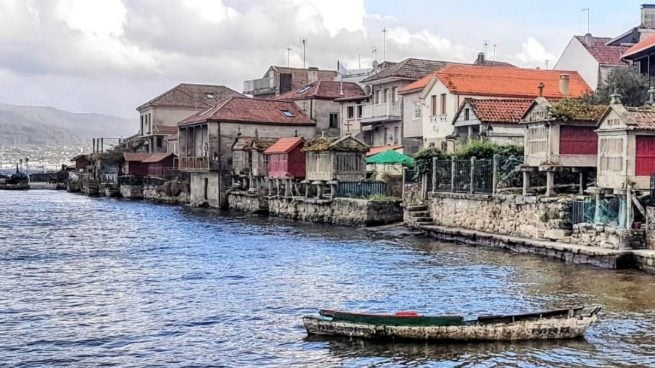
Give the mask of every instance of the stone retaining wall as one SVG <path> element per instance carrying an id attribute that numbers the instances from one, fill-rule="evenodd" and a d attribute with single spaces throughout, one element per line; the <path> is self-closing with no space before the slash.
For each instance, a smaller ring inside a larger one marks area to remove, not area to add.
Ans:
<path id="1" fill-rule="evenodd" d="M 329 223 L 350 226 L 368 226 L 399 222 L 403 220 L 403 212 L 400 201 L 372 201 L 364 199 L 342 198 L 337 198 L 333 200 L 320 200 L 300 198 L 278 197 L 269 197 L 268 202 L 269 213 L 275 216 L 304 221 Z"/>
<path id="2" fill-rule="evenodd" d="M 626 249 L 631 248 L 632 230 L 620 229 L 609 226 L 605 226 L 601 224 L 594 224 L 583 223 L 573 225 L 572 235 L 562 240 L 567 243 L 605 248 L 610 249 Z"/>
<path id="3" fill-rule="evenodd" d="M 141 185 L 132 185 L 124 184 L 119 186 L 120 193 L 123 198 L 130 199 L 142 199 L 143 197 L 143 186 Z"/>
<path id="4" fill-rule="evenodd" d="M 505 195 L 493 197 L 486 195 L 450 193 L 432 193 L 428 199 L 428 209 L 431 217 L 436 225 L 452 227 L 527 238 L 561 240 L 572 234 L 567 221 L 570 199 L 526 197 L 513 195 Z"/>
<path id="5" fill-rule="evenodd" d="M 228 207 L 235 210 L 250 213 L 268 213 L 268 200 L 264 197 L 251 193 L 243 191 L 236 191 L 232 190 L 228 192 Z"/>
<path id="6" fill-rule="evenodd" d="M 189 195 L 188 191 L 182 191 L 176 196 L 170 195 L 163 191 L 160 185 L 143 185 L 143 198 L 149 200 L 165 203 L 172 204 L 189 204 Z"/>

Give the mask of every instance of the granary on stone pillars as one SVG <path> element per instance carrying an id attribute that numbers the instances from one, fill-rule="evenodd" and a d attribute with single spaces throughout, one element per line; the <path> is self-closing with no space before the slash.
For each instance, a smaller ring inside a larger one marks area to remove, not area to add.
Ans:
<path id="1" fill-rule="evenodd" d="M 304 137 L 286 137 L 279 139 L 265 151 L 268 161 L 269 193 L 288 197 L 293 195 L 294 184 L 298 185 L 297 181 L 305 178 L 305 158 L 302 150 L 305 143 Z"/>
<path id="2" fill-rule="evenodd" d="M 526 195 L 530 189 L 531 174 L 542 172 L 546 174 L 546 183 L 545 190 L 546 196 L 552 196 L 558 186 L 571 186 L 571 184 L 556 184 L 556 174 L 566 172 L 578 172 L 578 183 L 573 185 L 577 186 L 581 194 L 584 189 L 584 183 L 585 173 L 593 173 L 596 167 L 598 138 L 595 132 L 597 122 L 606 106 L 591 105 L 579 100 L 566 99 L 552 102 L 542 97 L 538 97 L 522 117 L 522 123 L 526 128 L 524 143 L 523 194 Z"/>
<path id="3" fill-rule="evenodd" d="M 596 132 L 599 138 L 597 186 L 601 189 L 610 189 L 618 193 L 630 187 L 634 190 L 643 191 L 650 190 L 651 176 L 655 174 L 655 107 L 652 102 L 655 90 L 651 90 L 651 102 L 642 107 L 626 107 L 620 101 L 620 96 L 614 94 L 611 103 L 599 120 Z"/>
<path id="4" fill-rule="evenodd" d="M 350 135 L 347 135 L 340 138 L 329 138 L 323 137 L 307 143 L 304 148 L 306 159 L 306 184 L 316 185 L 317 191 L 317 197 L 321 198 L 323 192 L 326 185 L 330 186 L 330 196 L 334 196 L 336 184 L 340 181 L 362 181 L 366 179 L 366 153 L 369 148 L 364 142 Z M 305 195 L 309 195 L 307 189 Z"/>
<path id="5" fill-rule="evenodd" d="M 267 155 L 263 152 L 277 141 L 277 138 L 261 138 L 256 135 L 253 137 L 247 137 L 239 136 L 232 146 L 233 163 L 232 161 L 233 175 L 233 187 L 258 193 L 264 188 L 264 184 L 268 175 L 268 162 Z"/>

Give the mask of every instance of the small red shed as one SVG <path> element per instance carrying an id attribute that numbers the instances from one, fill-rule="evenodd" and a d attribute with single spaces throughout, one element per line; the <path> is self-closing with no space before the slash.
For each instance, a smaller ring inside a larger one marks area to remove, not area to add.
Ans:
<path id="1" fill-rule="evenodd" d="M 143 176 L 147 175 L 147 166 L 142 162 L 150 155 L 147 153 L 125 152 L 124 151 L 123 156 L 122 174 L 124 175 Z"/>
<path id="2" fill-rule="evenodd" d="M 156 153 L 150 155 L 141 162 L 146 166 L 146 172 L 148 176 L 165 176 L 166 172 L 166 169 L 173 169 L 175 165 L 174 161 L 176 156 L 172 153 Z"/>
<path id="3" fill-rule="evenodd" d="M 302 137 L 290 137 L 286 138 L 280 138 L 264 152 L 268 157 L 268 171 L 269 178 L 276 179 L 293 179 L 304 178 L 306 174 L 305 154 L 302 150 L 305 142 Z"/>

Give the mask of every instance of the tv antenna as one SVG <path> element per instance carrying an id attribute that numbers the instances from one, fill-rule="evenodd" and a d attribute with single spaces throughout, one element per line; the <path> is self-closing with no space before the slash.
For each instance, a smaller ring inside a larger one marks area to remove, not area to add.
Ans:
<path id="1" fill-rule="evenodd" d="M 301 42 L 303 46 L 303 68 L 306 68 L 306 45 L 308 40 L 307 37 L 302 37 L 301 40 Z"/>
<path id="2" fill-rule="evenodd" d="M 583 9 L 579 12 L 586 12 L 587 14 L 587 33 L 590 34 L 590 7 L 588 7 Z"/>
<path id="3" fill-rule="evenodd" d="M 287 50 L 287 67 L 290 67 L 290 55 L 291 47 L 288 47 Z"/>
<path id="4" fill-rule="evenodd" d="M 383 62 L 386 61 L 386 34 L 388 31 L 385 26 L 382 31 L 383 35 Z"/>

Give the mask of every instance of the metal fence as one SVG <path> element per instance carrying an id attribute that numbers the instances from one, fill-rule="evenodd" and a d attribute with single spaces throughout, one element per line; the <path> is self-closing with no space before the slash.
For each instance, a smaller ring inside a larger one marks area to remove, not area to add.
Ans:
<path id="1" fill-rule="evenodd" d="M 495 156 L 494 159 L 458 159 L 434 160 L 427 180 L 428 186 L 432 191 L 437 192 L 486 193 L 491 194 L 498 188 L 522 187 L 520 181 L 521 177 L 519 168 L 522 163 L 522 157 L 508 156 L 509 157 Z"/>
<path id="2" fill-rule="evenodd" d="M 337 185 L 336 192 L 336 197 L 361 198 L 367 198 L 374 195 L 386 195 L 387 191 L 387 183 L 382 181 L 353 181 L 351 182 L 339 181 Z"/>

